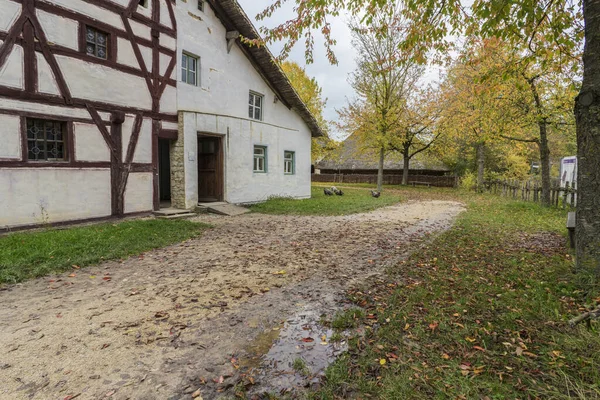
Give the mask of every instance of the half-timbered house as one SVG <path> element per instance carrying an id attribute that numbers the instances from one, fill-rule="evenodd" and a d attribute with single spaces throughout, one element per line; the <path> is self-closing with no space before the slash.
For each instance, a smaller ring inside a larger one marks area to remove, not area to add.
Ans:
<path id="1" fill-rule="evenodd" d="M 176 2 L 169 0 L 0 0 L 0 228 L 102 218 L 149 212 L 164 206 L 193 209 L 199 201 L 222 200 L 238 203 L 259 201 L 273 195 L 304 197 L 310 196 L 310 135 L 321 135 L 320 129 L 266 48 L 243 45 L 239 37 L 258 38 L 257 32 L 235 0 L 192 0 Z"/>

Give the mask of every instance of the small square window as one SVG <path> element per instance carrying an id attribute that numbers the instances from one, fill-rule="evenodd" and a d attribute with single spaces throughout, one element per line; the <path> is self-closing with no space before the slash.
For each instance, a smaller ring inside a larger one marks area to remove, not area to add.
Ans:
<path id="1" fill-rule="evenodd" d="M 252 92 L 250 92 L 249 97 L 249 118 L 256 120 L 262 120 L 263 115 L 262 111 L 263 105 L 263 96 Z"/>
<path id="2" fill-rule="evenodd" d="M 27 118 L 26 120 L 27 146 L 27 159 L 30 161 L 64 161 L 67 159 L 66 154 L 66 143 L 65 139 L 66 131 L 66 122 L 48 120 Z"/>
<path id="3" fill-rule="evenodd" d="M 198 0 L 198 4 L 197 6 L 199 11 L 205 12 L 204 11 L 204 0 Z"/>
<path id="4" fill-rule="evenodd" d="M 140 6 L 141 6 L 145 8 L 148 8 L 148 0 L 138 0 L 139 7 Z"/>
<path id="5" fill-rule="evenodd" d="M 109 43 L 109 34 L 101 31 L 89 26 L 85 26 L 85 50 L 86 54 L 92 56 L 103 59 L 108 59 Z"/>
<path id="6" fill-rule="evenodd" d="M 182 53 L 182 81 L 189 84 L 196 86 L 199 84 L 198 74 L 199 58 L 186 53 Z"/>
<path id="7" fill-rule="evenodd" d="M 264 146 L 254 146 L 254 165 L 253 170 L 254 172 L 263 173 L 267 172 L 267 148 Z"/>
<path id="8" fill-rule="evenodd" d="M 291 175 L 295 174 L 295 152 L 289 151 L 284 151 L 284 174 L 289 175 Z"/>

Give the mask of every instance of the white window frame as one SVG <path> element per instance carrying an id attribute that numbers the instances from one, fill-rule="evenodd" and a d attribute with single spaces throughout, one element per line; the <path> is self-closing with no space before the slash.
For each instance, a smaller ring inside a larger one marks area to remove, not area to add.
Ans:
<path id="1" fill-rule="evenodd" d="M 193 86 L 199 86 L 200 78 L 200 58 L 187 52 L 182 52 L 181 64 L 182 82 L 189 84 Z M 189 82 L 190 72 L 194 74 L 194 82 Z M 193 61 L 192 65 L 194 65 L 195 71 L 190 71 L 190 61 Z"/>
<path id="2" fill-rule="evenodd" d="M 253 173 L 267 173 L 268 169 L 267 167 L 268 163 L 268 159 L 267 146 L 258 145 L 254 145 L 253 150 Z M 257 150 L 262 150 L 262 154 L 257 154 Z M 261 164 L 262 160 L 262 169 L 260 168 Z"/>
<path id="3" fill-rule="evenodd" d="M 295 160 L 295 152 L 286 150 L 285 152 L 284 150 L 284 174 L 287 175 L 294 175 L 296 171 Z"/>
<path id="4" fill-rule="evenodd" d="M 249 118 L 253 120 L 262 121 L 264 114 L 264 96 L 256 92 L 250 91 L 249 94 Z M 256 99 L 260 99 L 260 105 L 256 105 Z M 256 113 L 257 109 L 259 112 L 259 118 L 256 118 Z"/>
<path id="5" fill-rule="evenodd" d="M 203 0 L 198 0 L 198 4 L 197 7 L 199 11 L 204 12 L 204 5 L 205 1 Z"/>

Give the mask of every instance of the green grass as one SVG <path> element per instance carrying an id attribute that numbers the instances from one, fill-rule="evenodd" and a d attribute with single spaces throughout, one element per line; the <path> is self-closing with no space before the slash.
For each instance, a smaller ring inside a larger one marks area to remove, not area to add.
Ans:
<path id="1" fill-rule="evenodd" d="M 151 219 L 149 220 L 136 220 L 117 223 L 109 223 L 64 229 L 51 229 L 42 231 L 10 234 L 0 237 L 0 283 L 17 283 L 25 280 L 71 269 L 73 265 L 84 267 L 107 260 L 124 258 L 150 250 L 186 240 L 198 235 L 209 226 L 184 220 L 173 220 Z"/>
<path id="2" fill-rule="evenodd" d="M 364 334 L 355 334 L 349 340 L 349 351 L 328 368 L 324 387 L 307 396 L 314 399 L 366 398 L 389 399 L 523 399 L 532 398 L 573 399 L 600 399 L 600 338 L 598 322 L 570 329 L 567 320 L 600 301 L 596 291 L 585 293 L 576 286 L 572 259 L 564 245 L 566 211 L 543 208 L 535 204 L 513 201 L 489 195 L 431 190 L 427 196 L 462 200 L 468 207 L 451 230 L 437 237 L 432 243 L 389 271 L 387 281 L 376 286 L 358 288 L 347 293 L 350 300 L 365 307 L 365 312 L 361 322 Z M 404 198 L 419 197 L 417 192 L 399 191 Z"/>
<path id="3" fill-rule="evenodd" d="M 368 190 L 360 189 L 343 189 L 344 196 L 326 196 L 324 195 L 322 186 L 312 186 L 311 199 L 296 200 L 298 199 L 276 197 L 255 205 L 251 206 L 251 211 L 266 214 L 312 215 L 344 215 L 371 211 L 381 207 L 392 205 L 401 201 L 400 197 L 395 193 L 383 193 L 380 198 L 373 198 Z"/>

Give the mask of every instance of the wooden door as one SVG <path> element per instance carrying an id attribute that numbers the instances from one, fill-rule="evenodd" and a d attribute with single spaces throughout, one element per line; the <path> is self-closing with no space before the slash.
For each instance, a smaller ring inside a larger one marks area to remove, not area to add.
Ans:
<path id="1" fill-rule="evenodd" d="M 198 192 L 199 202 L 221 201 L 223 197 L 223 179 L 222 156 L 222 145 L 220 137 L 199 137 L 198 142 Z"/>

